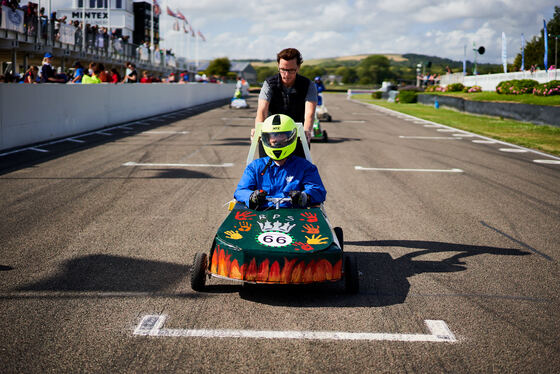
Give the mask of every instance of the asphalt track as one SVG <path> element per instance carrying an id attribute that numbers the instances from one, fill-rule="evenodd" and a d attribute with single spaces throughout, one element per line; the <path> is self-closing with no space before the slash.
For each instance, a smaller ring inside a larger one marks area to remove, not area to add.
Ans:
<path id="1" fill-rule="evenodd" d="M 194 293 L 188 283 L 193 253 L 209 250 L 213 235 L 227 213 L 224 204 L 230 200 L 245 164 L 256 99 L 251 97 L 252 108 L 235 110 L 222 106 L 180 112 L 52 144 L 0 156 L 1 229 L 0 234 L 0 372 L 5 373 L 151 373 L 155 372 L 260 373 L 354 373 L 363 372 L 414 373 L 558 373 L 560 362 L 560 165 L 533 161 L 557 159 L 499 143 L 486 143 L 480 138 L 349 101 L 344 95 L 328 94 L 325 101 L 335 121 L 323 124 L 331 140 L 328 144 L 313 143 L 311 153 L 328 191 L 325 208 L 332 223 L 345 229 L 345 250 L 359 259 L 361 289 L 358 295 L 345 295 L 339 285 L 286 289 L 245 287 L 213 279 L 207 293 Z"/>

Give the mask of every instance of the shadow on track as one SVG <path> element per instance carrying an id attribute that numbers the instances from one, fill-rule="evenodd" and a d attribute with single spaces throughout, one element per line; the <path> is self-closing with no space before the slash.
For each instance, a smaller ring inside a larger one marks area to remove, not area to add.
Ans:
<path id="1" fill-rule="evenodd" d="M 384 240 L 380 241 L 351 241 L 345 242 L 345 249 L 350 246 L 397 247 L 420 249 L 395 259 L 387 252 L 344 252 L 355 257 L 357 261 L 359 270 L 362 274 L 360 278 L 360 292 L 356 295 L 344 295 L 342 284 L 325 284 L 321 285 L 276 287 L 268 286 L 257 286 L 243 287 L 240 292 L 240 297 L 254 302 L 278 306 L 323 307 L 379 307 L 404 303 L 408 295 L 410 288 L 409 277 L 424 273 L 451 273 L 467 270 L 466 262 L 460 261 L 467 257 L 484 254 L 524 256 L 531 253 L 515 249 L 440 242 L 404 240 Z M 433 261 L 427 260 L 414 260 L 415 257 L 441 252 L 459 252 L 442 260 Z"/>

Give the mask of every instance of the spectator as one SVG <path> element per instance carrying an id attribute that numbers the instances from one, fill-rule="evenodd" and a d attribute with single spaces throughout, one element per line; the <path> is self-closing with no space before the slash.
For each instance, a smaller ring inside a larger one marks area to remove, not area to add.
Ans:
<path id="1" fill-rule="evenodd" d="M 78 61 L 76 61 L 73 66 L 75 70 L 74 71 L 73 79 L 70 81 L 73 83 L 81 83 L 84 73 L 84 69 L 80 62 Z"/>
<path id="2" fill-rule="evenodd" d="M 41 70 L 41 83 L 64 83 L 63 81 L 55 76 L 55 72 L 51 64 L 52 54 L 47 52 L 44 57 L 43 60 L 43 64 Z"/>
<path id="3" fill-rule="evenodd" d="M 98 65 L 99 72 L 98 76 L 101 82 L 104 83 L 109 83 L 110 81 L 110 77 L 105 68 L 104 64 L 100 63 Z"/>
<path id="4" fill-rule="evenodd" d="M 39 70 L 37 66 L 30 66 L 28 70 L 26 72 L 23 77 L 23 83 L 34 84 L 38 83 L 38 74 Z"/>
<path id="5" fill-rule="evenodd" d="M 126 83 L 138 83 L 138 74 L 136 70 L 135 65 L 132 63 L 128 62 L 127 65 L 127 73 L 124 79 L 125 84 Z"/>
<path id="6" fill-rule="evenodd" d="M 93 62 L 89 64 L 89 68 L 88 71 L 90 75 L 84 75 L 82 79 L 82 84 L 97 84 L 101 83 L 101 81 L 98 76 L 99 74 L 99 67 L 97 63 Z"/>
<path id="7" fill-rule="evenodd" d="M 110 82 L 115 84 L 120 82 L 121 80 L 120 76 L 116 68 L 112 68 L 111 71 L 111 78 Z"/>
<path id="8" fill-rule="evenodd" d="M 142 77 L 140 81 L 140 83 L 152 83 L 152 80 L 150 76 L 149 75 L 148 71 L 144 70 L 142 73 Z"/>
<path id="9" fill-rule="evenodd" d="M 169 83 L 175 83 L 175 75 L 173 72 L 169 74 L 167 81 Z"/>

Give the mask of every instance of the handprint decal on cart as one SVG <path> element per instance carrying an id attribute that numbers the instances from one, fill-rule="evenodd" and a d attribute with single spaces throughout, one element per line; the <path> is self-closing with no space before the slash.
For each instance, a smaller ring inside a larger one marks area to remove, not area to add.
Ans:
<path id="1" fill-rule="evenodd" d="M 223 233 L 225 233 L 227 238 L 236 240 L 244 238 L 243 237 L 238 231 L 234 231 L 230 230 Z"/>
<path id="2" fill-rule="evenodd" d="M 251 220 L 253 219 L 251 218 L 256 216 L 256 214 L 250 211 L 237 211 L 235 215 L 235 219 L 238 220 L 242 221 L 247 220 Z"/>
<path id="3" fill-rule="evenodd" d="M 238 229 L 239 231 L 246 232 L 251 230 L 252 226 L 250 223 L 242 221 L 241 223 L 240 221 L 240 225 Z"/>
<path id="4" fill-rule="evenodd" d="M 313 223 L 318 221 L 318 219 L 316 213 L 303 212 L 301 214 L 304 218 L 299 219 L 302 221 L 306 221 L 309 223 Z"/>
<path id="5" fill-rule="evenodd" d="M 307 243 L 299 242 L 294 242 L 293 244 L 295 248 L 293 248 L 297 251 L 301 250 L 306 251 L 312 251 L 313 249 L 313 247 Z M 301 248 L 297 248 L 298 245 Z"/>
<path id="6" fill-rule="evenodd" d="M 308 234 L 316 234 L 320 233 L 319 226 L 315 227 L 315 226 L 309 224 L 305 224 L 304 226 L 303 224 L 303 229 L 305 229 L 301 231 Z"/>
<path id="7" fill-rule="evenodd" d="M 320 235 L 312 235 L 310 239 L 308 236 L 305 236 L 306 239 L 308 244 L 324 244 L 328 242 L 328 237 L 323 237 L 319 234 Z"/>

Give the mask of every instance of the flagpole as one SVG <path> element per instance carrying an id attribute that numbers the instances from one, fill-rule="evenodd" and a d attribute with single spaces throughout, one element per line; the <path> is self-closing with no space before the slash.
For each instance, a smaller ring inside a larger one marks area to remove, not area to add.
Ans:
<path id="1" fill-rule="evenodd" d="M 83 0 L 82 3 L 82 52 L 85 53 L 86 49 L 86 33 L 85 14 L 85 4 L 86 0 Z"/>
<path id="2" fill-rule="evenodd" d="M 152 0 L 151 9 L 151 24 L 150 43 L 151 52 L 150 57 L 151 65 L 154 65 L 154 55 L 155 51 L 154 42 L 154 0 Z"/>
<path id="3" fill-rule="evenodd" d="M 187 33 L 187 50 L 186 57 L 187 71 L 189 71 L 189 63 L 188 58 L 190 54 L 190 33 L 191 32 Z"/>
<path id="4" fill-rule="evenodd" d="M 195 36 L 196 40 L 195 53 L 195 58 L 196 68 L 198 72 L 199 64 L 199 39 L 198 30 Z"/>
<path id="5" fill-rule="evenodd" d="M 111 1 L 113 0 L 107 0 L 107 4 L 108 22 L 108 28 L 107 26 L 108 32 L 108 42 L 107 49 L 109 56 L 111 53 L 111 9 Z"/>

